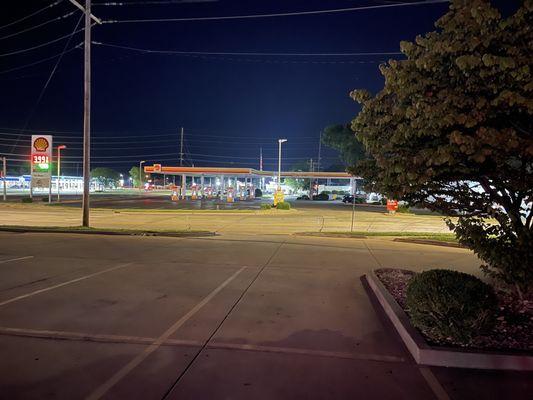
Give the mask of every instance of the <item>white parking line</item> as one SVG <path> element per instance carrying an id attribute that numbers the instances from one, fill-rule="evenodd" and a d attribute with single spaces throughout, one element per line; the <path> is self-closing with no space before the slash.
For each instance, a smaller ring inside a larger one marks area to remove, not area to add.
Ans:
<path id="1" fill-rule="evenodd" d="M 134 263 L 127 263 L 125 264 L 121 264 L 117 266 L 101 271 L 91 274 L 87 275 L 65 282 L 45 288 L 41 289 L 22 295 L 0 302 L 0 307 L 10 303 L 30 297 L 35 295 L 55 289 L 61 287 L 84 280 L 115 270 L 116 270 L 130 265 Z"/>
<path id="2" fill-rule="evenodd" d="M 0 260 L 0 264 L 2 264 L 14 261 L 24 260 L 29 259 L 35 257 L 33 256 L 27 256 L 23 257 L 16 258 L 5 260 Z"/>
<path id="3" fill-rule="evenodd" d="M 88 400 L 97 400 L 103 397 L 110 389 L 147 358 L 151 354 L 155 351 L 172 335 L 185 323 L 225 287 L 239 275 L 243 271 L 248 267 L 244 266 L 237 271 L 220 285 L 211 292 L 189 311 L 179 319 L 141 353 L 134 358 L 127 364 L 118 371 L 109 379 L 85 399 Z"/>

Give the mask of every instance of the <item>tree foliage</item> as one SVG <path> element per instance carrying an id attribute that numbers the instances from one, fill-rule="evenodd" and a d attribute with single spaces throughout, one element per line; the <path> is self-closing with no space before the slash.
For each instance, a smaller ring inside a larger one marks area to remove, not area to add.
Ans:
<path id="1" fill-rule="evenodd" d="M 132 179 L 133 180 L 133 184 L 135 187 L 139 186 L 140 182 L 140 170 L 138 166 L 133 166 L 129 171 L 129 175 Z"/>
<path id="2" fill-rule="evenodd" d="M 288 177 L 284 179 L 284 183 L 288 186 L 295 191 L 305 190 L 309 189 L 310 185 L 310 179 L 300 178 L 294 178 Z M 303 161 L 295 163 L 291 168 L 291 171 L 300 172 L 305 172 L 310 171 L 310 163 Z"/>
<path id="3" fill-rule="evenodd" d="M 533 1 L 525 0 L 514 14 L 504 19 L 488 0 L 453 0 L 448 13 L 436 22 L 437 30 L 416 38 L 415 42 L 401 42 L 401 49 L 407 59 L 400 61 L 391 60 L 380 68 L 385 80 L 384 88 L 374 96 L 365 91 L 355 90 L 350 95 L 362 105 L 362 110 L 352 123 L 352 127 L 372 157 L 358 164 L 357 172 L 363 175 L 376 191 L 415 203 L 420 203 L 431 209 L 461 214 L 456 223 L 448 222 L 460 241 L 472 248 L 485 263 L 485 271 L 524 290 L 530 289 L 533 281 L 532 209 L 533 191 L 533 104 L 532 97 Z M 486 223 L 487 216 L 495 219 L 497 225 Z"/>
<path id="4" fill-rule="evenodd" d="M 344 125 L 339 124 L 335 125 L 332 125 L 325 128 L 322 135 L 322 144 L 339 151 L 341 159 L 346 166 L 354 165 L 357 162 L 365 157 L 365 150 L 363 145 L 353 133 L 349 125 Z"/>
<path id="5" fill-rule="evenodd" d="M 116 186 L 120 178 L 120 174 L 116 171 L 110 168 L 103 167 L 94 168 L 91 172 L 91 178 L 95 179 L 101 184 L 108 187 Z"/>

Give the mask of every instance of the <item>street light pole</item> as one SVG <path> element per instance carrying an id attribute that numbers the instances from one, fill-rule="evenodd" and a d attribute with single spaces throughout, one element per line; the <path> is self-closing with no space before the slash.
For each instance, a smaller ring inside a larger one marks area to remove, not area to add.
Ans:
<path id="1" fill-rule="evenodd" d="M 143 183 L 142 174 L 143 176 L 142 168 L 142 164 L 143 164 L 147 161 L 140 161 L 139 166 L 139 189 L 141 192 L 142 188 L 142 181 Z"/>
<path id="2" fill-rule="evenodd" d="M 278 139 L 279 148 L 278 161 L 278 183 L 277 187 L 278 191 L 281 190 L 281 144 L 287 141 L 287 139 Z"/>
<path id="3" fill-rule="evenodd" d="M 61 167 L 61 151 L 62 149 L 66 149 L 68 147 L 65 145 L 59 145 L 57 148 L 57 159 L 58 163 L 57 168 L 57 201 L 60 202 L 60 185 Z"/>

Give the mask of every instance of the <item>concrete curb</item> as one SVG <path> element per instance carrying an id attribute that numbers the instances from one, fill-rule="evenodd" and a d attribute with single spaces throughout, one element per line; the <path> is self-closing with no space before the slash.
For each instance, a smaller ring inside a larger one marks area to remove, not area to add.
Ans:
<path id="1" fill-rule="evenodd" d="M 533 371 L 533 355 L 518 352 L 513 354 L 500 352 L 489 352 L 461 350 L 450 348 L 430 346 L 410 322 L 407 315 L 394 299 L 372 270 L 370 273 L 364 276 L 369 286 L 388 317 L 416 362 L 424 365 L 463 368 L 505 370 Z"/>
<path id="2" fill-rule="evenodd" d="M 392 240 L 398 242 L 412 243 L 419 244 L 432 245 L 448 247 L 461 248 L 465 248 L 467 247 L 460 245 L 462 244 L 451 242 L 445 242 L 436 240 L 428 239 L 406 238 L 396 238 Z"/>
<path id="3" fill-rule="evenodd" d="M 324 232 L 297 232 L 292 234 L 292 235 L 297 236 L 318 237 L 342 238 L 366 239 L 367 237 L 363 235 L 351 235 L 347 233 L 348 234 L 335 234 Z"/>
<path id="4" fill-rule="evenodd" d="M 61 229 L 54 229 L 54 230 L 43 228 L 5 227 L 0 226 L 0 232 L 29 233 L 49 233 L 72 234 L 106 235 L 117 236 L 149 236 L 172 237 L 197 237 L 216 236 L 217 232 L 178 232 L 174 233 L 170 232 L 144 231 L 117 231 L 99 230 L 97 229 L 91 230 Z"/>

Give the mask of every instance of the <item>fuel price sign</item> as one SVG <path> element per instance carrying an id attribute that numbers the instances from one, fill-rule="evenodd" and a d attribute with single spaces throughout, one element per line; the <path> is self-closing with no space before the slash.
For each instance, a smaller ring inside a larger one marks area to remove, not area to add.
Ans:
<path id="1" fill-rule="evenodd" d="M 48 135 L 32 135 L 31 154 L 31 162 L 32 184 L 32 188 L 43 187 L 48 188 L 50 185 L 52 164 L 51 166 L 52 158 L 52 136 Z"/>

